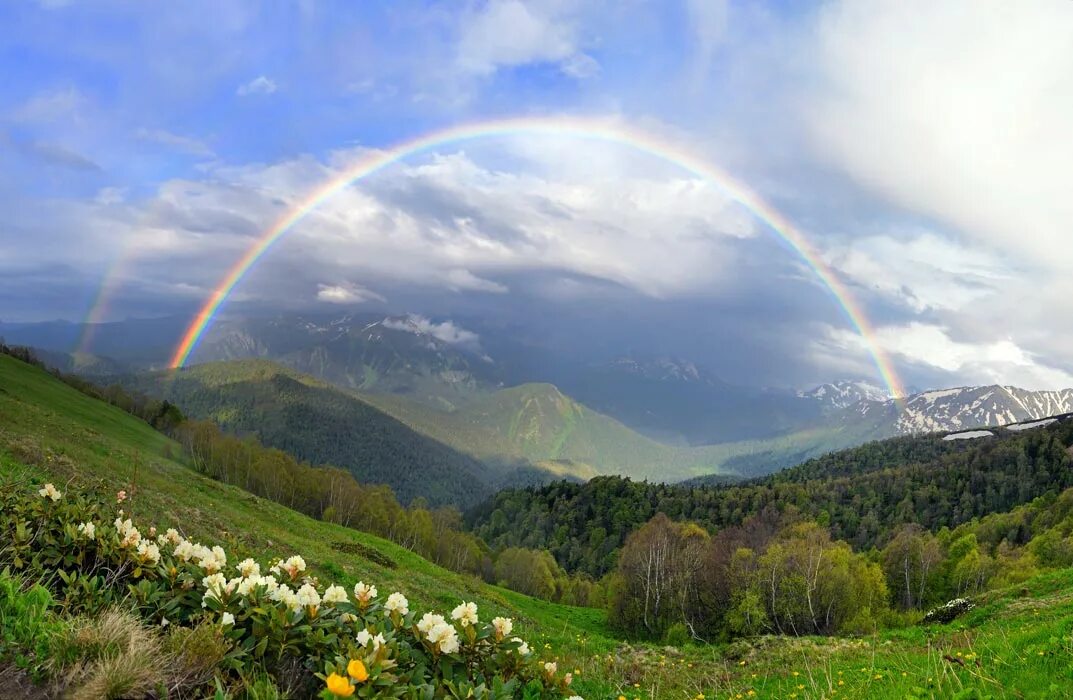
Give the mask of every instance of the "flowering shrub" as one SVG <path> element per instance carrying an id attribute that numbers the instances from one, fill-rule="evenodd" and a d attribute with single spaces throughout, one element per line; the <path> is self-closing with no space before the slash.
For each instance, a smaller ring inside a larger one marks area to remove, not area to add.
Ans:
<path id="1" fill-rule="evenodd" d="M 966 598 L 957 598 L 927 612 L 923 619 L 924 624 L 937 623 L 944 624 L 950 622 L 973 609 L 975 606 L 973 602 Z"/>
<path id="2" fill-rule="evenodd" d="M 217 624 L 230 645 L 220 670 L 237 676 L 255 666 L 270 673 L 299 671 L 309 685 L 319 684 L 321 697 L 456 698 L 559 698 L 569 695 L 570 674 L 558 675 L 556 663 L 539 660 L 522 638 L 512 637 L 513 621 L 502 616 L 482 623 L 476 603 L 462 601 L 447 618 L 439 613 L 412 611 L 405 594 L 393 591 L 382 600 L 376 586 L 360 582 L 349 591 L 338 584 L 324 585 L 306 573 L 308 564 L 297 554 L 265 565 L 251 558 L 231 564 L 224 549 L 187 540 L 174 528 L 158 535 L 155 526 L 142 530 L 121 510 L 105 515 L 106 506 L 100 501 L 63 493 L 49 483 L 32 495 L 9 488 L 0 491 L 0 530 L 8 545 L 0 549 L 0 564 L 39 574 L 56 574 L 58 605 L 73 613 L 99 610 L 126 597 L 141 616 L 161 625 Z M 114 508 L 121 508 L 127 494 L 118 493 Z"/>

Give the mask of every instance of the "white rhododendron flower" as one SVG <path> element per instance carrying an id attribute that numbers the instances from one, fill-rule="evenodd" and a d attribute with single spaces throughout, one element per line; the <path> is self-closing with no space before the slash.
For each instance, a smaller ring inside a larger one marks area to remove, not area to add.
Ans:
<path id="1" fill-rule="evenodd" d="M 373 641 L 374 649 L 378 649 L 386 643 L 385 638 L 382 633 L 379 633 L 373 637 Z"/>
<path id="2" fill-rule="evenodd" d="M 395 611 L 400 615 L 405 616 L 409 612 L 408 601 L 402 593 L 395 592 L 389 595 L 385 604 L 385 608 L 387 615 Z"/>
<path id="3" fill-rule="evenodd" d="M 429 630 L 436 625 L 445 623 L 445 618 L 441 615 L 429 612 L 426 612 L 418 622 L 416 626 L 421 634 L 427 634 Z"/>
<path id="4" fill-rule="evenodd" d="M 228 612 L 223 612 L 221 619 L 221 624 L 225 626 L 230 626 L 235 623 L 235 619 L 232 613 Z"/>
<path id="5" fill-rule="evenodd" d="M 557 662 L 544 662 L 544 668 L 546 672 L 549 676 L 553 676 L 557 671 Z"/>
<path id="6" fill-rule="evenodd" d="M 310 607 L 317 608 L 321 603 L 321 597 L 315 588 L 311 585 L 307 583 L 302 586 L 297 592 L 297 598 L 300 605 L 304 607 Z"/>
<path id="7" fill-rule="evenodd" d="M 43 488 L 38 491 L 39 495 L 44 498 L 50 499 L 54 502 L 60 500 L 62 497 L 62 493 L 56 489 L 53 483 L 46 483 Z"/>
<path id="8" fill-rule="evenodd" d="M 362 582 L 358 582 L 354 588 L 354 597 L 363 607 L 378 595 L 376 587 L 371 585 L 367 585 Z"/>
<path id="9" fill-rule="evenodd" d="M 210 574 L 221 571 L 226 565 L 226 554 L 220 546 L 215 546 L 210 550 L 195 544 L 195 548 L 200 548 L 197 553 L 198 565 Z"/>
<path id="10" fill-rule="evenodd" d="M 139 543 L 136 550 L 139 557 L 144 563 L 155 565 L 159 563 L 160 555 L 159 549 L 156 544 L 143 541 Z"/>
<path id="11" fill-rule="evenodd" d="M 170 544 L 178 545 L 183 539 L 175 528 L 168 528 L 163 536 Z"/>
<path id="12" fill-rule="evenodd" d="M 323 597 L 323 603 L 332 605 L 349 601 L 348 600 L 348 596 L 345 589 L 337 585 L 330 585 L 325 591 Z"/>
<path id="13" fill-rule="evenodd" d="M 492 620 L 492 624 L 498 639 L 502 639 L 508 636 L 511 632 L 513 628 L 513 621 L 509 618 L 497 617 Z"/>
<path id="14" fill-rule="evenodd" d="M 264 587 L 267 594 L 271 596 L 279 587 L 277 580 L 274 576 L 269 575 L 267 576 L 261 576 L 258 580 L 258 584 Z"/>
<path id="15" fill-rule="evenodd" d="M 518 637 L 514 637 L 511 641 L 519 643 L 519 646 L 517 650 L 520 655 L 524 656 L 528 656 L 530 653 L 530 649 L 528 645 L 525 641 Z"/>
<path id="16" fill-rule="evenodd" d="M 477 605 L 473 602 L 463 602 L 452 611 L 452 618 L 459 621 L 463 628 L 467 627 L 471 625 L 476 625 L 478 621 L 477 610 Z"/>
<path id="17" fill-rule="evenodd" d="M 452 654 L 458 651 L 459 647 L 457 632 L 453 625 L 443 622 L 435 625 L 425 634 L 428 641 L 437 646 L 442 653 Z"/>
<path id="18" fill-rule="evenodd" d="M 563 679 L 563 683 L 566 685 L 570 685 L 572 682 L 573 678 L 573 674 L 569 672 L 564 675 Z"/>
<path id="19" fill-rule="evenodd" d="M 184 562 L 188 562 L 195 557 L 195 546 L 189 541 L 184 539 L 177 543 L 175 548 L 173 551 L 173 556 Z"/>
<path id="20" fill-rule="evenodd" d="M 213 573 L 203 578 L 201 582 L 203 587 L 205 588 L 204 599 L 215 599 L 219 600 L 227 590 L 228 583 L 225 577 L 219 573 Z M 203 599 L 203 606 L 206 604 Z"/>
<path id="21" fill-rule="evenodd" d="M 372 639 L 372 635 L 368 631 L 367 629 L 361 629 L 356 636 L 356 640 L 359 646 L 363 647 L 367 646 Z"/>
<path id="22" fill-rule="evenodd" d="M 125 548 L 137 546 L 141 539 L 141 535 L 137 528 L 133 526 L 132 522 L 129 518 L 125 520 L 118 518 L 113 522 L 120 540 L 120 546 Z"/>
<path id="23" fill-rule="evenodd" d="M 95 540 L 95 524 L 92 522 L 83 522 L 77 527 L 78 532 L 87 540 Z"/>
<path id="24" fill-rule="evenodd" d="M 260 567 L 258 563 L 251 558 L 247 558 L 235 566 L 242 577 L 248 578 L 253 577 L 258 577 L 260 574 Z"/>
<path id="25" fill-rule="evenodd" d="M 302 557 L 298 555 L 294 555 L 285 561 L 280 561 L 275 565 L 274 570 L 278 572 L 279 570 L 285 571 L 292 580 L 296 579 L 298 575 L 306 570 L 306 563 Z"/>

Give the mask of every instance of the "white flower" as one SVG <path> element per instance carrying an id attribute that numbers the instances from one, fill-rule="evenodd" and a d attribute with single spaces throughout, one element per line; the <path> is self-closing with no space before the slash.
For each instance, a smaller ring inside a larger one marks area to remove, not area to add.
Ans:
<path id="1" fill-rule="evenodd" d="M 133 526 L 132 522 L 129 518 L 125 520 L 118 518 L 114 521 L 114 525 L 120 538 L 120 546 L 125 548 L 130 547 L 135 547 L 141 541 L 141 535 L 137 528 Z"/>
<path id="2" fill-rule="evenodd" d="M 268 575 L 270 576 L 263 576 L 258 579 L 258 584 L 265 587 L 266 593 L 271 596 L 278 588 L 279 584 L 274 576 Z"/>
<path id="3" fill-rule="evenodd" d="M 382 633 L 379 633 L 373 637 L 374 649 L 378 649 L 387 642 L 386 641 Z"/>
<path id="4" fill-rule="evenodd" d="M 150 526 L 148 533 L 150 537 L 156 537 L 157 533 L 157 528 L 154 526 Z"/>
<path id="5" fill-rule="evenodd" d="M 416 626 L 421 634 L 427 634 L 429 630 L 436 625 L 444 623 L 445 619 L 442 615 L 426 612 L 422 617 Z"/>
<path id="6" fill-rule="evenodd" d="M 176 545 L 180 543 L 183 539 L 175 528 L 168 528 L 163 536 L 168 542 Z"/>
<path id="7" fill-rule="evenodd" d="M 201 582 L 205 589 L 203 604 L 203 608 L 206 604 L 206 601 L 210 599 L 220 599 L 227 588 L 228 583 L 225 577 L 219 573 L 213 573 L 203 578 Z"/>
<path id="8" fill-rule="evenodd" d="M 545 672 L 550 676 L 554 676 L 557 671 L 557 662 L 545 662 L 544 665 Z"/>
<path id="9" fill-rule="evenodd" d="M 251 558 L 247 558 L 235 566 L 242 577 L 248 578 L 253 577 L 259 577 L 260 573 L 260 567 L 258 563 Z"/>
<path id="10" fill-rule="evenodd" d="M 137 547 L 137 553 L 142 562 L 155 565 L 159 562 L 160 556 L 159 548 L 156 544 L 145 542 L 140 542 Z"/>
<path id="11" fill-rule="evenodd" d="M 514 637 L 511 641 L 519 643 L 518 652 L 521 656 L 528 656 L 530 653 L 530 649 L 528 645 L 525 641 L 518 637 Z"/>
<path id="12" fill-rule="evenodd" d="M 173 551 L 173 556 L 184 562 L 190 561 L 195 555 L 195 548 L 194 544 L 187 540 L 183 539 L 177 543 L 175 548 Z"/>
<path id="13" fill-rule="evenodd" d="M 298 600 L 297 595 L 285 584 L 281 584 L 271 594 L 272 599 L 278 602 L 282 602 L 287 608 L 293 611 L 301 609 L 302 605 Z"/>
<path id="14" fill-rule="evenodd" d="M 564 675 L 563 679 L 563 683 L 568 686 L 572 683 L 573 678 L 573 674 L 569 672 Z"/>
<path id="15" fill-rule="evenodd" d="M 230 626 L 235 623 L 235 619 L 232 613 L 228 612 L 223 612 L 221 619 L 221 624 L 224 626 Z"/>
<path id="16" fill-rule="evenodd" d="M 457 632 L 453 625 L 443 622 L 435 625 L 426 633 L 426 638 L 433 644 L 437 645 L 441 652 L 449 654 L 457 652 L 459 647 Z"/>
<path id="17" fill-rule="evenodd" d="M 362 582 L 358 582 L 354 588 L 354 597 L 361 605 L 363 607 L 369 603 L 374 598 L 378 595 L 376 587 L 371 585 L 367 585 Z"/>
<path id="18" fill-rule="evenodd" d="M 580 696 L 575 695 L 570 697 L 566 700 L 585 700 Z"/>
<path id="19" fill-rule="evenodd" d="M 321 603 L 321 598 L 316 589 L 311 585 L 307 583 L 302 586 L 296 594 L 299 606 L 317 608 Z"/>
<path id="20" fill-rule="evenodd" d="M 385 606 L 386 615 L 396 611 L 400 615 L 404 616 L 409 613 L 408 605 L 408 601 L 402 593 L 398 592 L 394 592 L 388 596 Z"/>
<path id="21" fill-rule="evenodd" d="M 116 495 L 116 500 L 117 504 L 122 503 L 127 498 L 127 494 L 125 490 L 119 490 Z"/>
<path id="22" fill-rule="evenodd" d="M 467 603 L 463 602 L 452 611 L 452 618 L 459 621 L 463 628 L 476 624 L 478 621 L 476 604 L 472 602 Z"/>
<path id="23" fill-rule="evenodd" d="M 262 585 L 262 579 L 258 576 L 253 576 L 240 579 L 237 585 L 236 591 L 239 595 L 244 597 L 250 595 L 258 585 Z"/>
<path id="24" fill-rule="evenodd" d="M 332 605 L 349 601 L 348 600 L 348 595 L 343 587 L 336 585 L 330 585 L 325 591 L 323 597 L 323 603 Z"/>
<path id="25" fill-rule="evenodd" d="M 368 631 L 367 629 L 361 629 L 356 636 L 356 640 L 359 646 L 363 647 L 367 646 L 372 639 L 372 635 Z"/>
<path id="26" fill-rule="evenodd" d="M 497 617 L 492 620 L 492 624 L 498 639 L 503 639 L 512 632 L 513 624 L 511 618 Z"/>
<path id="27" fill-rule="evenodd" d="M 46 483 L 43 488 L 38 491 L 38 492 L 41 497 L 50 499 L 54 502 L 60 500 L 63 494 L 59 491 L 56 488 L 52 483 Z"/>
<path id="28" fill-rule="evenodd" d="M 92 522 L 82 522 L 77 529 L 80 534 L 87 540 L 95 540 L 95 524 Z"/>
<path id="29" fill-rule="evenodd" d="M 284 561 L 280 561 L 276 566 L 286 572 L 292 580 L 296 579 L 298 575 L 306 570 L 306 563 L 301 556 L 295 555 Z"/>

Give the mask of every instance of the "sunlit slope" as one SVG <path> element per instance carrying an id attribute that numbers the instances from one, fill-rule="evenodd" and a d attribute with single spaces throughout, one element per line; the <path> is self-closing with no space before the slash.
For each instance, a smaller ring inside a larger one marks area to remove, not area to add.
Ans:
<path id="1" fill-rule="evenodd" d="M 537 601 L 484 584 L 475 579 L 442 569 L 408 550 L 374 536 L 310 518 L 239 489 L 201 476 L 180 462 L 180 446 L 141 421 L 109 405 L 83 395 L 36 368 L 0 354 L 0 474 L 5 479 L 40 475 L 69 488 L 95 489 L 108 494 L 125 487 L 132 494 L 127 511 L 135 518 L 151 519 L 159 526 L 177 526 L 192 539 L 224 545 L 229 550 L 262 558 L 301 552 L 317 576 L 351 584 L 360 579 L 375 581 L 382 590 L 402 589 L 421 606 L 440 608 L 473 598 L 482 606 L 524 619 L 532 630 L 542 621 L 529 610 L 546 610 L 557 619 L 557 630 L 569 619 L 573 634 L 602 630 L 602 616 L 598 611 L 567 608 Z M 371 552 L 366 556 L 346 553 L 364 548 Z"/>

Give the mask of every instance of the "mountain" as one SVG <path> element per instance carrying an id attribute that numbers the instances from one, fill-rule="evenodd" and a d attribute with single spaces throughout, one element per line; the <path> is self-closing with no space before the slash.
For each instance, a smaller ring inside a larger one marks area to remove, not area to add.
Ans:
<path id="1" fill-rule="evenodd" d="M 856 432 L 890 435 L 912 435 L 932 432 L 964 430 L 970 428 L 998 426 L 1040 419 L 1073 411 L 1073 389 L 1050 391 L 1032 391 L 1009 386 L 991 385 L 928 391 L 912 395 L 900 403 L 892 400 L 878 401 L 864 400 L 848 408 L 838 417 L 843 425 Z"/>
<path id="2" fill-rule="evenodd" d="M 362 399 L 314 378 L 261 359 L 202 364 L 178 372 L 164 371 L 123 378 L 123 383 L 134 389 L 171 400 L 190 416 L 212 419 L 227 431 L 256 435 L 264 444 L 282 449 L 314 464 L 332 464 L 349 470 L 361 483 L 388 483 L 404 503 L 421 496 L 433 504 L 466 504 L 490 494 L 497 479 L 482 462 L 415 431 Z"/>
<path id="3" fill-rule="evenodd" d="M 832 383 L 826 383 L 806 391 L 799 392 L 798 397 L 814 402 L 825 415 L 851 407 L 863 401 L 882 402 L 890 398 L 889 393 L 885 390 L 863 381 L 841 381 Z"/>
<path id="4" fill-rule="evenodd" d="M 330 319 L 283 316 L 271 318 L 247 318 L 223 321 L 216 324 L 201 342 L 192 360 L 202 362 L 258 357 L 272 360 L 340 387 L 380 393 L 402 394 L 430 404 L 450 408 L 459 398 L 498 386 L 497 367 L 482 351 L 473 336 L 451 325 L 437 324 L 418 316 L 348 315 Z"/>

